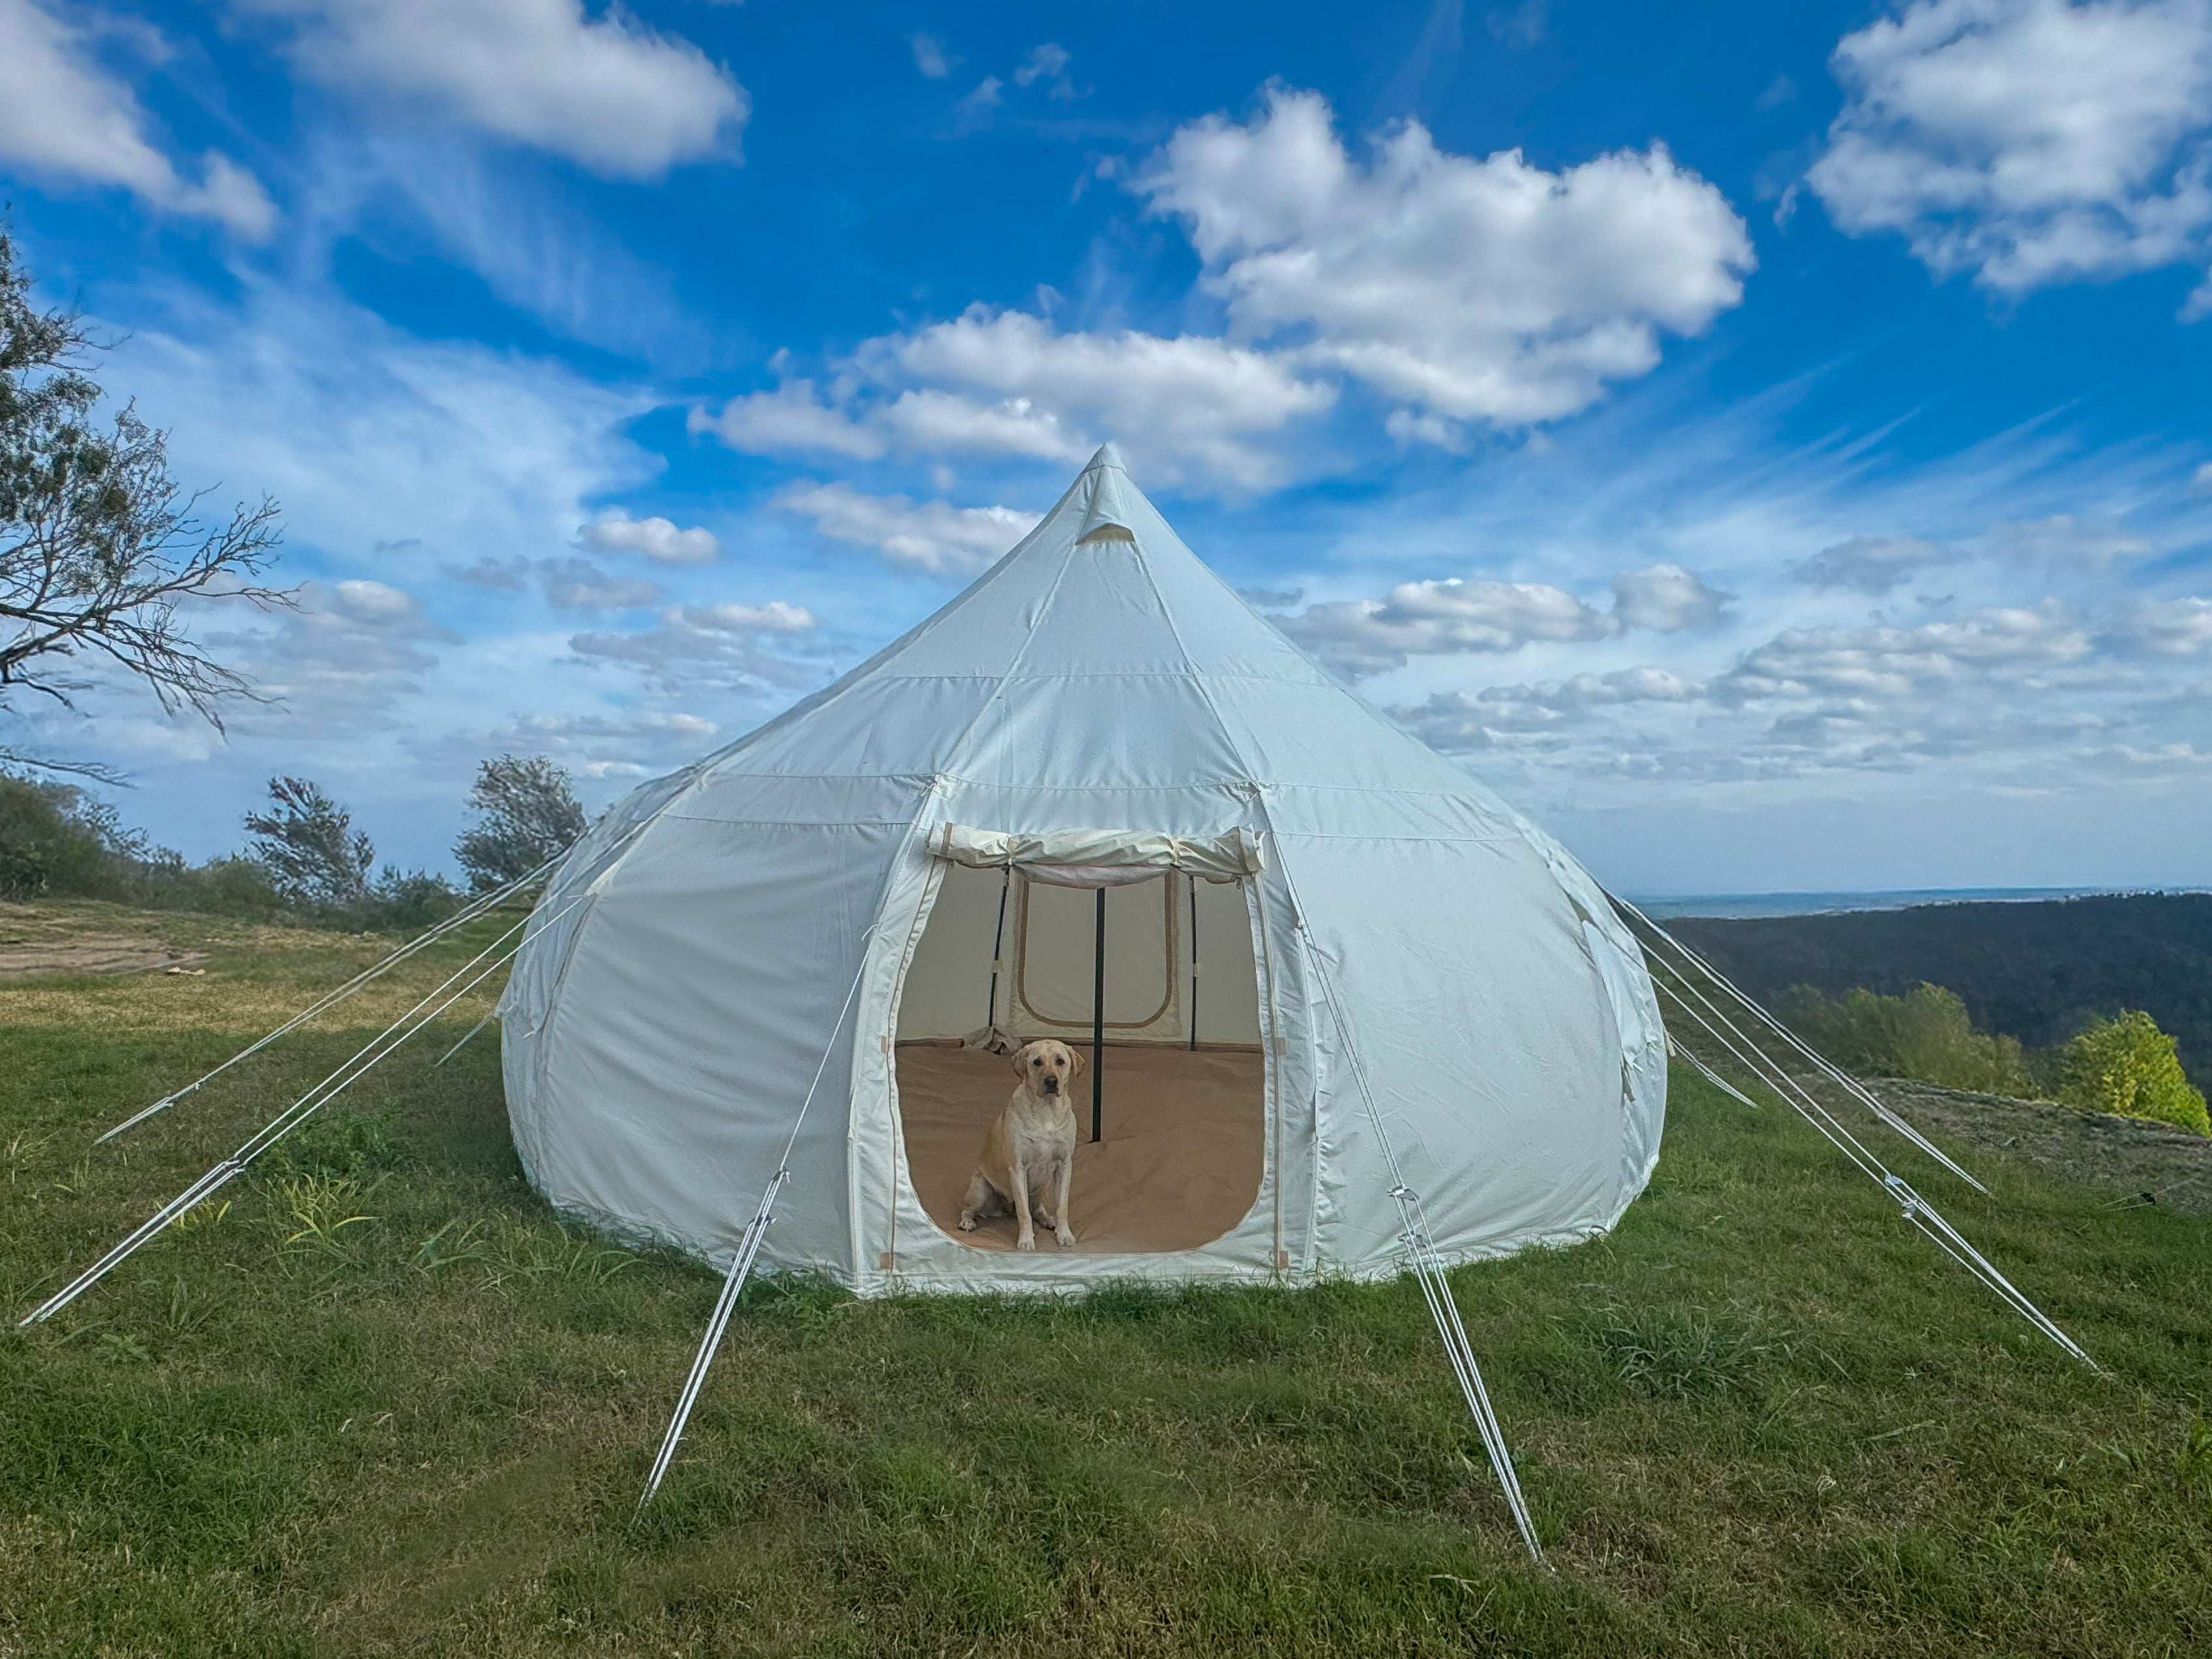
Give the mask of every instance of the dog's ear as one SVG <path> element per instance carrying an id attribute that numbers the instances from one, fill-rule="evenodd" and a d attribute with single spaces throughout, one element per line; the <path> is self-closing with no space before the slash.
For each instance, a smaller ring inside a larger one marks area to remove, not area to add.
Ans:
<path id="1" fill-rule="evenodd" d="M 1018 1078 L 1026 1080 L 1027 1073 L 1027 1059 L 1031 1045 L 1025 1044 L 1013 1050 L 1010 1056 L 1011 1065 Z"/>
<path id="2" fill-rule="evenodd" d="M 1089 1065 L 1088 1056 L 1084 1050 L 1071 1046 L 1067 1048 L 1072 1060 L 1071 1079 L 1081 1075 Z"/>

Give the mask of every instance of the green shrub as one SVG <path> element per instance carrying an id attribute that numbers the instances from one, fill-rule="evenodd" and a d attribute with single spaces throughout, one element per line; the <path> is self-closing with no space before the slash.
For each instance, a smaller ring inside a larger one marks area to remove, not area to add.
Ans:
<path id="1" fill-rule="evenodd" d="M 1887 996 L 1854 988 L 1838 999 L 1807 985 L 1795 988 L 1783 997 L 1779 1011 L 1784 1019 L 1826 1057 L 1854 1073 L 1912 1079 L 1953 1089 L 2021 1096 L 2033 1092 L 2033 1083 L 2020 1042 L 2011 1036 L 1977 1030 L 1960 998 L 1944 988 L 1923 982 L 1903 996 Z"/>
<path id="2" fill-rule="evenodd" d="M 2082 1109 L 2157 1121 L 2203 1133 L 2212 1133 L 2205 1096 L 2188 1082 L 2178 1058 L 2175 1039 L 2160 1030 L 2149 1013 L 2131 1010 L 2110 1019 L 2096 1020 L 2066 1043 L 2058 1054 L 2056 1073 L 2059 1099 Z"/>
<path id="3" fill-rule="evenodd" d="M 46 894 L 104 897 L 115 896 L 115 863 L 143 850 L 140 840 L 120 830 L 114 813 L 76 786 L 0 772 L 0 897 L 23 900 Z"/>

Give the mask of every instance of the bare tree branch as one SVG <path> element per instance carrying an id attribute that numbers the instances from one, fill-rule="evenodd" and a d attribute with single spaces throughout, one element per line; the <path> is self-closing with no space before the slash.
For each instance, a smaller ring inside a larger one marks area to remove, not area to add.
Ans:
<path id="1" fill-rule="evenodd" d="M 293 603 L 291 592 L 256 583 L 281 540 L 275 502 L 238 505 L 223 523 L 200 517 L 201 494 L 187 494 L 168 472 L 166 436 L 127 406 L 104 426 L 94 417 L 101 390 L 82 370 L 87 354 L 99 349 L 74 313 L 38 310 L 9 236 L 0 230 L 0 712 L 17 690 L 38 694 L 66 707 L 91 684 L 83 669 L 101 662 L 147 685 L 167 712 L 189 708 L 222 730 L 221 702 L 232 697 L 261 700 L 245 677 L 214 659 L 191 636 L 179 608 L 190 600 L 241 599 L 264 609 Z M 68 771 L 69 766 L 15 756 L 17 761 Z"/>

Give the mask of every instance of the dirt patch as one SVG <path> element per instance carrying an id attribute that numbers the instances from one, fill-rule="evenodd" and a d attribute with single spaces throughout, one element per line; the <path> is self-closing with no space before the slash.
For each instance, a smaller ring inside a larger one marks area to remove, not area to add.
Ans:
<path id="1" fill-rule="evenodd" d="M 0 906 L 0 984 L 43 977 L 131 975 L 204 963 L 208 952 L 169 942 L 154 929 L 93 926 L 74 907 Z"/>
<path id="2" fill-rule="evenodd" d="M 2021 1158 L 2066 1177 L 2109 1189 L 2116 1203 L 2152 1201 L 2189 1213 L 2212 1213 L 2212 1138 L 2137 1119 L 2078 1111 L 2064 1105 L 1960 1091 L 1902 1080 L 1876 1080 L 1869 1086 L 1940 1146 L 1981 1147 Z"/>
<path id="3" fill-rule="evenodd" d="M 0 982 L 13 982 L 37 977 L 134 974 L 204 963 L 206 952 L 174 951 L 155 942 L 131 939 L 94 937 L 60 944 L 28 947 L 0 945 Z"/>

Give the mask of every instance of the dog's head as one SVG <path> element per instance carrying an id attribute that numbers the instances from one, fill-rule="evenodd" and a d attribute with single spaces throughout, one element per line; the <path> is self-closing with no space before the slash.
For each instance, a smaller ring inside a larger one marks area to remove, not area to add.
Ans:
<path id="1" fill-rule="evenodd" d="M 1017 1074 L 1032 1094 L 1049 1100 L 1061 1097 L 1084 1066 L 1084 1057 L 1057 1040 L 1039 1040 L 1025 1045 L 1012 1056 L 1012 1063 Z"/>

